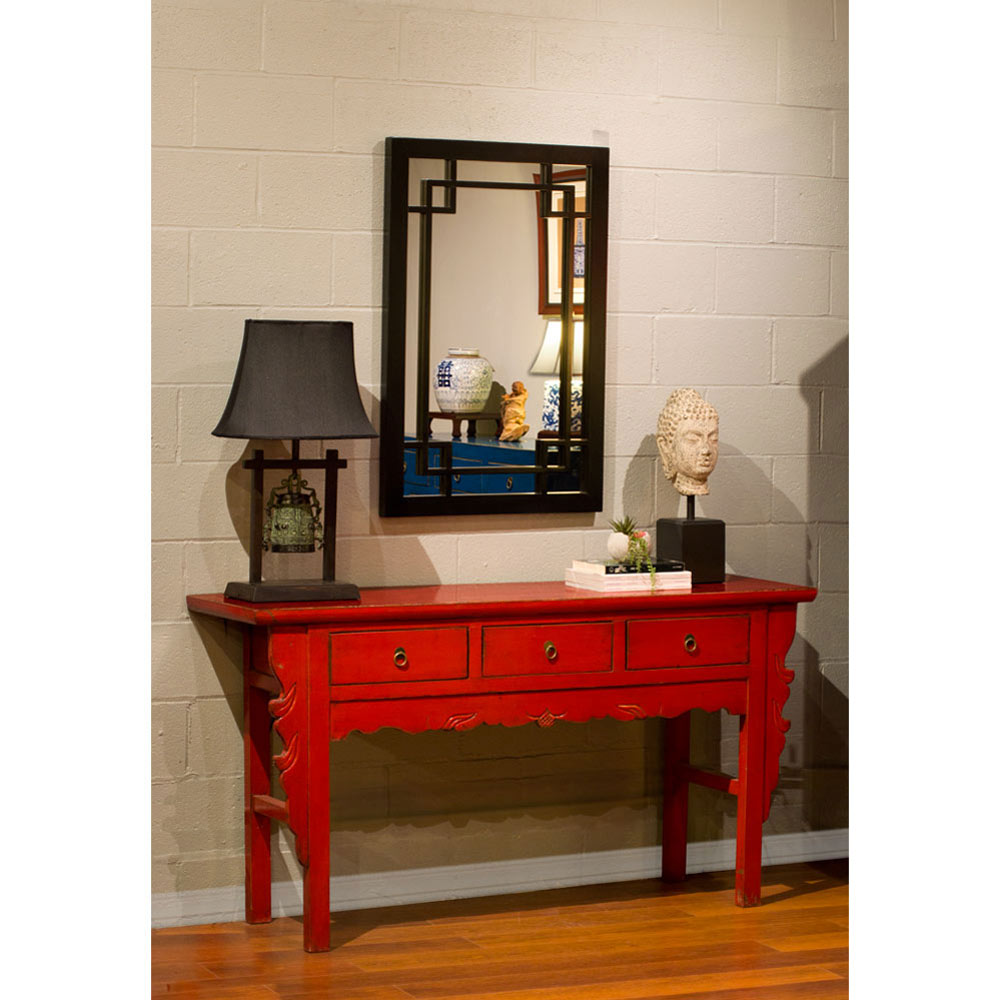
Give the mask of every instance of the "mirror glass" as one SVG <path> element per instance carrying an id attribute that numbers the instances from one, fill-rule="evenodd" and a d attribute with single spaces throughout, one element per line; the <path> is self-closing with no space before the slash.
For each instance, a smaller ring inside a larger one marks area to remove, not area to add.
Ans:
<path id="1" fill-rule="evenodd" d="M 441 514 L 597 510 L 601 508 L 602 477 L 608 151 L 604 148 L 390 138 L 386 142 L 386 207 L 380 512 L 385 516 Z"/>

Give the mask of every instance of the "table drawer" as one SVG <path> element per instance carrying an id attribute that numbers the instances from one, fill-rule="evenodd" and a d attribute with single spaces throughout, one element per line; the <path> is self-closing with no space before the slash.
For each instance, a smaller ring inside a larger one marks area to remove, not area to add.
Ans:
<path id="1" fill-rule="evenodd" d="M 587 622 L 581 623 L 544 625 L 488 626 L 483 629 L 483 676 L 506 676 L 587 673 L 612 670 L 613 627 L 611 622 Z"/>
<path id="2" fill-rule="evenodd" d="M 328 636 L 330 685 L 380 683 L 437 680 L 464 678 L 468 676 L 468 632 L 466 627 L 449 627 L 445 628 L 332 633 Z"/>
<path id="3" fill-rule="evenodd" d="M 689 666 L 712 666 L 748 663 L 749 653 L 749 617 L 745 615 L 725 616 L 666 619 L 628 622 L 627 633 L 626 668 L 634 670 Z"/>

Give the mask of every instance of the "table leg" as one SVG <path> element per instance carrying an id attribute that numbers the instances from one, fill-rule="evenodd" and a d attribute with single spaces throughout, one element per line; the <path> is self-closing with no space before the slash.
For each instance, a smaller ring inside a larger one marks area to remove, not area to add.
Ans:
<path id="1" fill-rule="evenodd" d="M 304 947 L 307 952 L 329 951 L 331 911 L 330 888 L 330 767 L 329 686 L 326 662 L 321 662 L 315 670 L 307 663 L 311 648 L 302 649 L 300 660 L 304 659 L 307 665 L 302 675 L 308 686 L 306 749 L 307 759 L 307 862 L 304 873 Z"/>
<path id="2" fill-rule="evenodd" d="M 276 729 L 284 744 L 284 750 L 274 758 L 285 793 L 289 826 L 295 838 L 296 856 L 303 869 L 303 902 L 304 948 L 311 953 L 329 950 L 330 934 L 329 850 L 330 845 L 329 758 L 329 682 L 323 655 L 327 647 L 321 643 L 318 652 L 320 662 L 311 670 L 308 630 L 291 628 L 287 630 L 272 629 L 269 640 L 269 662 L 281 686 L 281 694 L 270 703 Z"/>
<path id="3" fill-rule="evenodd" d="M 330 895 L 330 865 L 329 740 L 324 738 L 322 747 L 318 741 L 313 745 L 310 757 L 309 850 L 309 861 L 304 870 L 303 912 L 304 916 L 304 949 L 308 952 L 327 952 L 330 947 L 331 902 Z"/>
<path id="4" fill-rule="evenodd" d="M 747 714 L 740 717 L 739 757 L 739 786 L 737 810 L 737 829 L 735 899 L 737 905 L 745 907 L 758 905 L 760 901 L 762 846 L 762 828 L 764 812 L 765 774 L 765 690 L 762 676 L 759 681 L 751 680 L 749 685 Z"/>
<path id="5" fill-rule="evenodd" d="M 268 817 L 254 812 L 252 805 L 253 795 L 270 795 L 271 749 L 270 745 L 271 717 L 268 708 L 269 693 L 250 684 L 255 636 L 252 629 L 247 629 L 244 638 L 244 688 L 243 695 L 244 717 L 244 765 L 245 915 L 248 923 L 263 923 L 271 921 L 271 823 Z"/>
<path id="6" fill-rule="evenodd" d="M 678 717 L 664 719 L 664 771 L 662 837 L 662 880 L 667 881 L 681 881 L 686 875 L 686 860 L 689 784 L 683 774 L 683 767 L 689 763 L 690 743 L 690 712 L 685 712 Z"/>

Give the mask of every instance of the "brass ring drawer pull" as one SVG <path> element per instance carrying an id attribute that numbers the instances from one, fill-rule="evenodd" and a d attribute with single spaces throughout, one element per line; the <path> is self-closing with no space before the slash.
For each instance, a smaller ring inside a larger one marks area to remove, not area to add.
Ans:
<path id="1" fill-rule="evenodd" d="M 695 638 L 692 634 L 687 634 L 684 640 L 684 647 L 688 653 L 695 653 L 697 650 L 697 642 Z"/>
<path id="2" fill-rule="evenodd" d="M 545 655 L 549 661 L 553 661 L 557 658 L 558 654 L 556 647 L 551 641 L 545 641 L 543 648 Z"/>
<path id="3" fill-rule="evenodd" d="M 393 655 L 393 660 L 396 666 L 401 669 L 404 669 L 408 667 L 408 659 L 404 647 L 397 647 Z"/>

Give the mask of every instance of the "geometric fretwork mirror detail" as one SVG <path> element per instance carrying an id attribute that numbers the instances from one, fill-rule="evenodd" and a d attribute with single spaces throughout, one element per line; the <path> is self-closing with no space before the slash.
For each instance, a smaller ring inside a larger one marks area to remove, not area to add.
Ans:
<path id="1" fill-rule="evenodd" d="M 392 138 L 386 139 L 380 470 L 380 513 L 384 516 L 491 513 L 532 513 L 600 510 L 602 505 L 609 152 L 605 147 Z"/>

